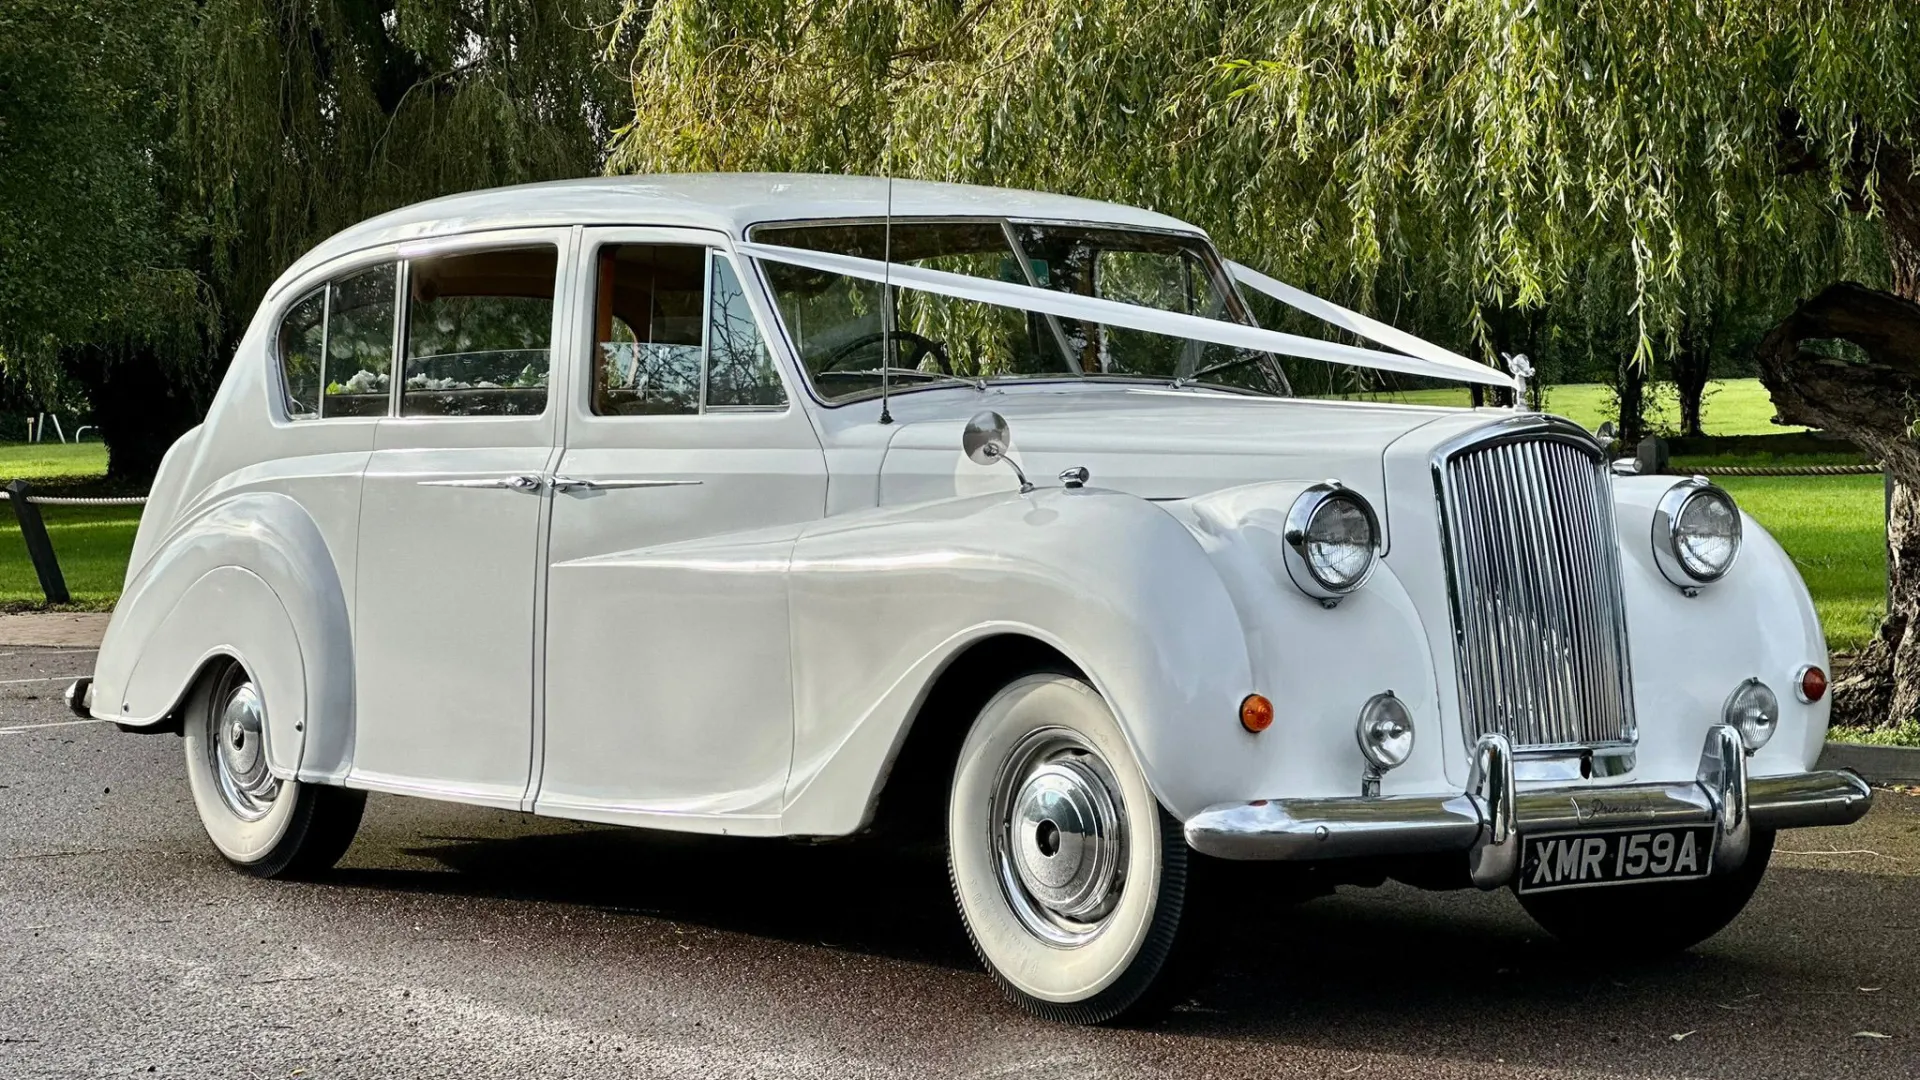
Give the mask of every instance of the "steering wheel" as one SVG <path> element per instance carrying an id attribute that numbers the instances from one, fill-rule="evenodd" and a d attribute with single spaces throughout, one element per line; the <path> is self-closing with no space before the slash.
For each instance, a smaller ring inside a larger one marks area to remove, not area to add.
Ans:
<path id="1" fill-rule="evenodd" d="M 941 343 L 912 331 L 896 329 L 892 331 L 878 331 L 865 334 L 844 343 L 824 355 L 818 373 L 834 370 L 868 346 L 885 343 L 890 335 L 897 344 L 893 367 L 917 368 L 924 359 L 931 356 L 942 374 L 953 375 L 949 357 Z M 900 346 L 913 346 L 911 353 Z"/>

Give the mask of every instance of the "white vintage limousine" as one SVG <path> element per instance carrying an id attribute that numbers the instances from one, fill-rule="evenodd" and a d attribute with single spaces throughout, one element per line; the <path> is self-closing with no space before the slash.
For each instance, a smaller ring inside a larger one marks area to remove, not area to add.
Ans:
<path id="1" fill-rule="evenodd" d="M 1144 210 L 1036 193 L 842 177 L 718 175 L 600 179 L 477 192 L 400 209 L 334 236 L 291 267 L 264 299 L 203 425 L 179 440 L 160 469 L 94 676 L 69 691 L 75 709 L 134 731 L 182 734 L 188 781 L 211 841 L 232 864 L 264 877 L 318 872 L 344 853 L 371 790 L 655 829 L 821 839 L 922 822 L 944 833 L 959 911 L 982 959 L 1013 1000 L 1039 1015 L 1097 1023 L 1165 1005 L 1178 959 L 1199 933 L 1196 899 L 1225 859 L 1289 862 L 1325 881 L 1508 889 L 1553 934 L 1615 953 L 1685 949 L 1730 922 L 1761 880 L 1778 830 L 1858 819 L 1871 795 L 1856 775 L 1814 769 L 1828 720 L 1822 628 L 1790 559 L 1722 491 L 1701 479 L 1624 475 L 1585 430 L 1558 418 L 1502 408 L 1419 407 L 1291 397 L 1282 356 L 1510 387 L 1514 378 L 1222 259 L 1199 228 Z M 1344 343 L 1257 327 L 1247 303 L 1258 292 L 1327 321 Z"/>

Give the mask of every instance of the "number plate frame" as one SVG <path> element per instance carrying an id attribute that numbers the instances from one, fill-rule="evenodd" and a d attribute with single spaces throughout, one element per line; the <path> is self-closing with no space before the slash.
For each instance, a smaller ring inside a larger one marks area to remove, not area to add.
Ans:
<path id="1" fill-rule="evenodd" d="M 1520 835 L 1521 857 L 1515 888 L 1519 894 L 1533 895 L 1577 889 L 1661 882 L 1696 880 L 1712 875 L 1718 830 L 1713 823 L 1659 826 L 1631 826 Z M 1673 836 L 1672 849 L 1665 871 L 1653 872 L 1655 837 Z M 1691 836 L 1698 868 L 1687 872 L 1676 868 L 1685 860 L 1687 838 Z M 1628 874 L 1629 864 L 1644 853 L 1639 874 Z M 1603 844 L 1596 858 L 1591 857 L 1594 840 Z M 1632 845 L 1635 837 L 1644 838 L 1638 849 Z M 1543 875 L 1541 865 L 1543 857 L 1549 861 Z"/>

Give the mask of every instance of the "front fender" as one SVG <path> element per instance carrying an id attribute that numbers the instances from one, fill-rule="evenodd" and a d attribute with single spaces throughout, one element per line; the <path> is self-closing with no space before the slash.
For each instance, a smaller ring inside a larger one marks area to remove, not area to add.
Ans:
<path id="1" fill-rule="evenodd" d="M 317 525 L 293 498 L 254 491 L 215 504 L 170 529 L 130 581 L 110 621 L 96 667 L 92 703 L 94 715 L 132 727 L 159 724 L 179 707 L 200 667 L 214 655 L 235 656 L 261 684 L 268 707 L 268 758 L 277 776 L 337 782 L 350 765 L 353 743 L 352 646 L 348 607 L 334 561 Z"/>
<path id="2" fill-rule="evenodd" d="M 1781 704 L 1780 724 L 1772 740 L 1749 760 L 1750 775 L 1765 776 L 1812 770 L 1823 747 L 1830 714 L 1830 696 L 1809 705 L 1796 699 L 1795 678 L 1802 665 L 1830 665 L 1825 640 L 1811 597 L 1790 557 L 1763 527 L 1742 512 L 1743 545 L 1726 577 L 1687 596 L 1660 573 L 1653 556 L 1652 521 L 1657 503 L 1678 477 L 1616 477 L 1617 513 L 1629 631 L 1631 673 L 1639 735 L 1640 777 L 1690 776 L 1696 767 L 1707 728 L 1721 722 L 1726 699 L 1743 679 L 1757 676 L 1773 689 Z"/>
<path id="3" fill-rule="evenodd" d="M 974 640 L 1001 633 L 1024 633 L 1056 648 L 1084 670 L 1113 710 L 1157 797 L 1176 815 L 1189 816 L 1208 805 L 1211 791 L 1254 786 L 1263 765 L 1246 753 L 1252 738 L 1237 723 L 1239 702 L 1255 688 L 1244 631 L 1218 571 L 1187 528 L 1153 503 L 1111 491 L 1085 489 L 994 494 L 849 515 L 809 526 L 795 543 L 790 580 L 796 742 L 782 830 L 796 834 L 843 835 L 862 826 L 924 693 L 948 662 Z"/>

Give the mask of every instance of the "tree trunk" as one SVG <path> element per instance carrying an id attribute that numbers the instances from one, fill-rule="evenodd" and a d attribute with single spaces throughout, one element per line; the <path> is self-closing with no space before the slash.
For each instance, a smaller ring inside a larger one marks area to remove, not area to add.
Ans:
<path id="1" fill-rule="evenodd" d="M 1681 345 L 1674 357 L 1672 365 L 1680 412 L 1681 432 L 1682 436 L 1700 436 L 1704 434 L 1701 422 L 1704 393 L 1710 372 L 1711 358 L 1710 338 L 1683 331 Z"/>
<path id="2" fill-rule="evenodd" d="M 108 448 L 108 478 L 130 485 L 143 485 L 151 481 L 168 447 L 202 417 L 201 405 L 189 386 L 181 386 L 178 377 L 169 372 L 150 348 L 135 345 L 124 349 L 84 346 L 67 350 L 63 355 L 65 371 L 85 389 L 92 411 L 92 418 Z"/>
<path id="3" fill-rule="evenodd" d="M 1888 609 L 1877 635 L 1834 688 L 1834 721 L 1869 726 L 1895 723 L 1920 713 L 1920 500 L 1920 447 L 1911 435 L 1915 402 L 1920 400 L 1920 303 L 1853 283 L 1840 283 L 1808 300 L 1766 335 L 1759 348 L 1760 375 L 1785 422 L 1812 426 L 1844 436 L 1877 458 L 1894 483 L 1888 526 L 1890 552 Z M 1867 355 L 1864 363 L 1836 359 L 1802 349 L 1802 343 L 1824 339 L 1851 342 Z M 1903 279 L 1909 288 L 1919 277 L 1909 275 Z"/>
<path id="4" fill-rule="evenodd" d="M 1615 388 L 1618 406 L 1617 431 L 1621 447 L 1630 453 L 1646 435 L 1645 414 L 1645 370 L 1628 354 L 1620 360 L 1616 367 Z"/>

